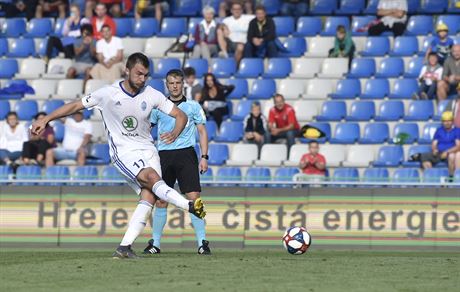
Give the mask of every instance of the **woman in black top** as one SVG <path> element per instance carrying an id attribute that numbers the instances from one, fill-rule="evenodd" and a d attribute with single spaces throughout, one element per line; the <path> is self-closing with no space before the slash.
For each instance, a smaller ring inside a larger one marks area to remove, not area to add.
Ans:
<path id="1" fill-rule="evenodd" d="M 234 90 L 235 86 L 233 85 L 223 85 L 219 83 L 214 75 L 209 73 L 204 76 L 204 86 L 202 92 L 202 97 L 200 101 L 199 101 L 202 105 L 208 116 L 212 116 L 219 128 L 222 122 L 223 117 L 229 113 L 226 100 L 226 97 Z"/>

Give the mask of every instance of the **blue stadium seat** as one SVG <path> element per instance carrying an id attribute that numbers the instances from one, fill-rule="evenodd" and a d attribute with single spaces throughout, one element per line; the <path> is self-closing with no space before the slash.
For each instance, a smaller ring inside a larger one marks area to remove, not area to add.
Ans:
<path id="1" fill-rule="evenodd" d="M 408 4 L 408 13 L 409 15 L 416 14 L 418 9 L 420 8 L 420 0 L 407 0 Z M 443 1 L 445 0 L 440 0 Z"/>
<path id="2" fill-rule="evenodd" d="M 244 97 L 248 96 L 248 83 L 246 79 L 228 79 L 226 84 L 229 85 L 234 85 L 235 87 L 233 91 L 229 94 L 228 99 L 240 99 Z"/>
<path id="3" fill-rule="evenodd" d="M 299 173 L 299 169 L 298 168 L 290 167 L 281 167 L 276 169 L 273 178 L 274 181 L 292 181 L 293 176 L 298 173 Z"/>
<path id="4" fill-rule="evenodd" d="M 215 121 L 211 120 L 210 120 L 206 122 L 206 128 L 208 136 L 208 139 L 209 141 L 214 140 L 214 139 L 217 134 L 217 125 Z"/>
<path id="5" fill-rule="evenodd" d="M 305 38 L 299 37 L 290 37 L 288 38 L 287 38 L 282 42 L 283 46 L 287 51 L 288 52 L 279 52 L 279 57 L 300 57 L 304 55 L 307 46 Z"/>
<path id="6" fill-rule="evenodd" d="M 6 38 L 0 38 L 0 57 L 1 57 L 5 56 L 8 52 L 9 51 L 8 46 L 8 42 Z"/>
<path id="7" fill-rule="evenodd" d="M 299 36 L 303 37 L 308 36 L 314 36 L 318 35 L 321 31 L 322 27 L 322 21 L 320 17 L 303 16 L 298 18 L 297 23 L 297 29 L 295 33 L 294 32 L 294 36 Z"/>
<path id="8" fill-rule="evenodd" d="M 274 16 L 273 19 L 275 23 L 276 31 L 276 35 L 279 37 L 288 36 L 292 34 L 295 30 L 295 25 L 294 18 L 289 16 Z"/>
<path id="9" fill-rule="evenodd" d="M 431 144 L 434 134 L 436 131 L 441 125 L 440 123 L 426 123 L 423 128 L 422 133 L 419 139 L 418 143 L 421 144 Z"/>
<path id="10" fill-rule="evenodd" d="M 223 165 L 225 162 L 229 157 L 229 150 L 227 145 L 225 144 L 209 144 L 208 155 L 209 155 L 209 159 L 208 163 L 211 165 Z"/>
<path id="11" fill-rule="evenodd" d="M 134 25 L 134 22 L 132 18 L 113 18 L 114 21 L 116 25 L 116 36 L 121 37 L 126 37 L 132 34 Z M 142 26 L 140 21 L 137 25 L 138 29 Z M 146 18 L 143 18 L 139 20 L 143 20 Z M 152 26 L 152 30 L 153 28 L 155 26 Z M 144 29 L 143 26 L 142 29 Z"/>
<path id="12" fill-rule="evenodd" d="M 107 144 L 93 144 L 92 146 L 89 154 L 90 158 L 87 159 L 86 164 L 91 165 L 100 165 L 109 164 L 110 162 L 109 145 Z"/>
<path id="13" fill-rule="evenodd" d="M 400 165 L 404 160 L 404 152 L 402 147 L 400 146 L 383 146 L 379 149 L 376 160 L 372 163 L 376 167 L 396 167 Z"/>
<path id="14" fill-rule="evenodd" d="M 368 0 L 366 8 L 365 7 L 364 12 L 365 14 L 376 15 L 377 13 L 377 9 L 379 0 Z"/>
<path id="15" fill-rule="evenodd" d="M 234 59 L 235 58 L 215 58 L 217 59 L 213 59 L 213 61 L 211 69 L 212 73 L 218 78 L 226 78 L 230 77 L 235 74 L 236 70 L 236 63 Z"/>
<path id="16" fill-rule="evenodd" d="M 382 144 L 388 140 L 389 138 L 389 128 L 387 123 L 367 123 L 364 128 L 363 133 L 363 135 L 359 141 L 360 144 Z"/>
<path id="17" fill-rule="evenodd" d="M 13 39 L 13 40 L 10 47 L 9 52 L 7 55 L 8 57 L 23 58 L 36 55 L 35 54 L 35 44 L 33 39 L 29 39 L 25 38 L 27 39 Z"/>
<path id="18" fill-rule="evenodd" d="M 325 101 L 322 105 L 320 115 L 316 116 L 316 120 L 319 121 L 339 121 L 345 118 L 346 114 L 347 114 L 346 107 L 346 103 L 343 101 Z"/>
<path id="19" fill-rule="evenodd" d="M 336 9 L 336 14 L 341 15 L 359 15 L 364 10 L 365 6 L 365 0 L 341 0 L 340 3 L 339 7 L 340 7 L 337 11 Z"/>
<path id="20" fill-rule="evenodd" d="M 442 13 L 446 11 L 448 7 L 449 1 L 447 0 L 424 0 L 418 10 L 421 13 L 433 14 L 436 13 Z"/>
<path id="21" fill-rule="evenodd" d="M 268 99 L 272 97 L 275 94 L 276 90 L 276 84 L 274 80 L 272 79 L 258 79 L 253 81 L 249 95 L 248 94 L 248 99 Z"/>
<path id="22" fill-rule="evenodd" d="M 154 18 L 143 18 L 133 21 L 132 26 L 132 30 L 130 34 L 131 37 L 147 38 L 156 35 L 158 32 L 158 23 L 156 19 Z M 118 26 L 117 28 L 117 33 L 118 31 Z"/>
<path id="23" fill-rule="evenodd" d="M 61 121 L 57 120 L 53 122 L 52 126 L 55 134 L 55 138 L 58 143 L 62 142 L 64 137 L 65 131 L 65 127 Z"/>
<path id="24" fill-rule="evenodd" d="M 373 101 L 355 101 L 351 104 L 349 112 L 349 114 L 344 118 L 348 121 L 368 121 L 374 118 L 375 114 L 375 105 Z"/>
<path id="25" fill-rule="evenodd" d="M 418 83 L 416 79 L 397 79 L 394 83 L 392 90 L 388 97 L 392 99 L 408 99 L 412 97 L 414 93 L 417 93 L 419 88 Z"/>
<path id="26" fill-rule="evenodd" d="M 457 34 L 460 30 L 460 15 L 439 15 L 437 19 L 436 23 L 433 27 L 433 34 L 437 33 L 436 32 L 436 28 L 437 24 L 442 23 L 443 23 L 448 26 L 450 35 L 451 34 Z"/>
<path id="27" fill-rule="evenodd" d="M 21 180 L 39 180 L 42 178 L 41 174 L 41 170 L 40 166 L 34 165 L 22 165 L 20 166 L 19 166 L 16 172 L 16 179 Z M 25 183 L 15 183 L 18 185 L 33 185 L 37 184 L 32 182 L 29 182 Z"/>
<path id="28" fill-rule="evenodd" d="M 218 169 L 215 179 L 217 180 L 215 181 L 240 181 L 242 180 L 241 169 L 238 167 L 223 167 Z"/>
<path id="29" fill-rule="evenodd" d="M 175 0 L 177 1 L 172 1 L 173 5 L 172 14 L 175 16 L 193 16 L 197 15 L 201 13 L 201 1 L 191 0 Z"/>
<path id="30" fill-rule="evenodd" d="M 348 18 L 349 17 L 334 16 L 330 16 L 326 18 L 326 19 L 323 31 L 321 33 L 322 36 L 335 36 L 336 34 L 336 30 L 337 26 L 342 25 L 348 30 L 350 26 L 350 22 Z"/>
<path id="31" fill-rule="evenodd" d="M 181 64 L 179 59 L 173 58 L 162 58 L 161 60 L 160 58 L 156 64 L 156 69 L 153 76 L 151 77 L 160 78 L 165 78 L 165 77 L 167 73 L 168 72 L 173 69 L 181 69 Z"/>
<path id="32" fill-rule="evenodd" d="M 393 139 L 397 137 L 399 135 L 404 133 L 409 135 L 409 136 L 405 142 L 405 144 L 412 144 L 416 142 L 418 140 L 419 136 L 419 128 L 417 123 L 399 123 L 395 125 L 393 132 Z"/>
<path id="33" fill-rule="evenodd" d="M 396 169 L 392 177 L 392 181 L 398 183 L 417 183 L 420 181 L 420 177 L 419 173 L 418 168 L 403 168 L 399 169 Z"/>
<path id="34" fill-rule="evenodd" d="M 241 100 L 236 107 L 233 114 L 232 113 L 231 119 L 234 121 L 243 121 L 245 117 L 249 114 L 251 110 L 251 106 L 253 102 L 254 101 L 246 100 Z"/>
<path id="35" fill-rule="evenodd" d="M 363 181 L 366 182 L 388 182 L 389 180 L 389 174 L 388 169 L 384 168 L 366 168 L 364 171 L 363 177 Z"/>
<path id="36" fill-rule="evenodd" d="M 29 21 L 28 26 L 27 33 L 24 34 L 24 37 L 33 38 L 43 38 L 51 34 L 53 30 L 53 20 L 50 18 L 34 18 Z"/>
<path id="37" fill-rule="evenodd" d="M 438 183 L 443 182 L 443 179 L 445 179 L 449 177 L 449 173 L 448 168 L 428 168 L 430 169 L 425 169 L 423 173 L 423 181 L 426 182 Z"/>
<path id="38" fill-rule="evenodd" d="M 53 33 L 54 36 L 58 37 L 62 37 L 63 35 L 62 33 L 64 25 L 65 25 L 66 19 L 61 18 L 57 18 L 55 22 Z M 117 27 L 118 29 L 118 26 Z"/>
<path id="39" fill-rule="evenodd" d="M 317 139 L 309 139 L 302 137 L 301 136 L 300 140 L 302 143 L 307 143 L 313 140 L 314 140 L 320 143 L 324 143 L 329 140 L 330 140 L 331 136 L 331 126 L 329 123 L 317 122 L 313 122 L 308 124 L 319 129 L 325 134 L 325 137 Z"/>
<path id="40" fill-rule="evenodd" d="M 440 116 L 443 112 L 447 110 L 447 108 L 451 106 L 452 101 L 448 99 L 440 101 L 437 102 L 437 106 L 436 108 L 437 110 L 434 116 L 433 115 L 433 120 L 439 121 L 441 118 L 441 116 Z"/>
<path id="41" fill-rule="evenodd" d="M 334 136 L 331 140 L 330 138 L 330 143 L 337 144 L 353 144 L 360 139 L 360 127 L 358 123 L 340 123 L 336 125 Z"/>
<path id="42" fill-rule="evenodd" d="M 7 165 L 0 165 L 0 180 L 8 180 L 10 176 L 14 175 L 13 174 L 13 170 L 11 166 Z M 0 183 L 1 186 L 4 183 Z"/>
<path id="43" fill-rule="evenodd" d="M 243 137 L 244 131 L 243 127 L 243 123 L 239 121 L 224 121 L 221 125 L 219 133 L 214 139 L 217 142 L 236 142 L 240 141 Z"/>
<path id="44" fill-rule="evenodd" d="M 338 80 L 335 92 L 327 95 L 333 99 L 353 99 L 361 95 L 361 84 L 359 80 L 360 79 L 344 79 L 342 80 Z"/>
<path id="45" fill-rule="evenodd" d="M 70 178 L 70 171 L 68 167 L 66 166 L 58 166 L 54 165 L 56 166 L 49 166 L 46 168 L 45 177 L 46 180 L 69 180 Z M 64 183 L 50 183 L 45 185 L 56 185 L 54 186 L 60 185 L 64 185 Z"/>
<path id="46" fill-rule="evenodd" d="M 263 59 L 257 58 L 243 58 L 239 64 L 239 68 L 236 74 L 235 73 L 235 77 L 240 78 L 256 78 L 262 75 L 264 70 L 264 68 Z"/>
<path id="47" fill-rule="evenodd" d="M 102 169 L 101 179 L 103 180 L 114 181 L 123 181 L 126 179 L 125 178 L 114 166 L 108 165 Z M 114 186 L 115 185 L 119 185 L 123 183 L 110 183 L 104 185 L 110 185 Z"/>
<path id="48" fill-rule="evenodd" d="M 434 109 L 433 102 L 430 100 L 416 100 L 410 102 L 407 115 L 405 115 L 404 119 L 408 121 L 426 121 L 430 119 L 434 116 Z"/>
<path id="49" fill-rule="evenodd" d="M 8 79 L 14 76 L 14 74 L 18 73 L 19 69 L 18 65 L 18 61 L 15 60 L 17 59 L 0 59 L 0 78 L 4 79 Z"/>
<path id="50" fill-rule="evenodd" d="M 72 176 L 74 180 L 96 180 L 99 178 L 98 173 L 97 167 L 95 166 L 90 165 L 86 165 L 84 166 L 77 166 L 74 171 Z"/>
<path id="51" fill-rule="evenodd" d="M 460 169 L 457 169 L 454 174 L 454 182 L 459 183 L 460 183 Z"/>
<path id="52" fill-rule="evenodd" d="M 42 107 L 42 111 L 47 112 L 45 113 L 49 114 L 58 108 L 64 105 L 66 103 L 62 100 L 56 100 L 52 99 L 54 100 L 46 100 L 43 105 Z"/>
<path id="53" fill-rule="evenodd" d="M 194 34 L 196 30 L 197 25 L 203 20 L 203 17 L 191 17 L 189 18 L 188 27 L 188 33 L 194 35 Z"/>
<path id="54" fill-rule="evenodd" d="M 376 78 L 397 78 L 403 74 L 404 72 L 404 62 L 402 58 L 392 57 L 388 58 L 386 58 L 381 61 L 378 67 L 377 72 L 375 75 Z"/>
<path id="55" fill-rule="evenodd" d="M 284 78 L 288 76 L 291 72 L 292 71 L 292 67 L 291 62 L 289 58 L 272 58 L 268 60 L 267 68 L 263 74 L 262 77 L 267 78 Z"/>
<path id="56" fill-rule="evenodd" d="M 367 27 L 371 22 L 375 20 L 375 16 L 369 16 L 371 15 L 367 16 L 353 16 L 351 26 L 352 35 L 355 36 L 367 36 L 368 34 L 367 30 L 363 30 L 363 28 Z"/>
<path id="57" fill-rule="evenodd" d="M 431 46 L 432 40 L 433 42 L 434 36 L 432 35 L 428 35 L 424 37 L 420 48 L 419 49 L 418 55 L 422 57 L 425 57 L 427 51 Z"/>
<path id="58" fill-rule="evenodd" d="M 347 75 L 348 78 L 368 78 L 374 75 L 375 73 L 376 67 L 375 60 L 371 58 L 355 58 L 352 62 L 351 67 L 348 74 Z"/>
<path id="59" fill-rule="evenodd" d="M 10 113 L 10 104 L 8 100 L 0 100 L 0 120 L 2 120 L 6 119 L 6 116 L 9 111 Z"/>
<path id="60" fill-rule="evenodd" d="M 16 102 L 15 106 L 15 110 L 17 113 L 20 120 L 24 120 L 28 121 L 33 119 L 37 113 L 38 111 L 38 106 L 36 101 L 34 100 L 21 100 Z"/>
<path id="61" fill-rule="evenodd" d="M 364 87 L 364 89 L 361 95 L 361 99 L 382 99 L 389 94 L 389 83 L 387 79 L 368 79 Z"/>
<path id="62" fill-rule="evenodd" d="M 187 59 L 185 63 L 184 67 L 191 67 L 195 69 L 197 79 L 198 78 L 200 78 L 207 73 L 208 73 L 208 63 L 207 59 L 196 58 L 194 59 Z"/>
<path id="63" fill-rule="evenodd" d="M 332 180 L 338 182 L 354 182 L 359 181 L 359 173 L 357 168 L 336 168 L 333 174 Z"/>
<path id="64" fill-rule="evenodd" d="M 247 181 L 270 181 L 271 179 L 271 173 L 269 168 L 265 167 L 249 167 L 247 171 L 244 180 Z M 265 187 L 265 185 L 263 184 L 245 184 L 241 186 L 254 187 Z"/>
<path id="65" fill-rule="evenodd" d="M 418 47 L 418 41 L 416 37 L 412 36 L 400 36 L 395 38 L 393 49 L 390 51 L 389 55 L 392 56 L 412 56 L 418 53 L 419 48 Z"/>
<path id="66" fill-rule="evenodd" d="M 278 0 L 260 0 L 259 2 L 264 6 L 266 10 L 268 15 L 277 15 L 280 9 L 280 1 Z"/>
<path id="67" fill-rule="evenodd" d="M 165 17 L 167 18 L 163 18 L 161 25 L 161 29 L 159 33 L 158 32 L 158 36 L 165 37 L 178 37 L 183 34 L 187 33 L 187 23 L 186 18 L 173 18 Z"/>
<path id="68" fill-rule="evenodd" d="M 166 90 L 165 85 L 163 79 L 150 79 L 147 81 L 147 85 L 149 85 L 155 89 L 163 93 L 164 95 L 166 92 Z"/>
<path id="69" fill-rule="evenodd" d="M 1 37 L 5 37 L 12 38 L 17 38 L 22 35 L 26 34 L 26 20 L 23 18 L 9 18 L 8 20 L 7 18 L 3 24 Z"/>
<path id="70" fill-rule="evenodd" d="M 311 6 L 310 9 L 310 14 L 317 15 L 331 15 L 337 9 L 338 1 L 334 0 L 314 0 L 310 1 Z"/>
<path id="71" fill-rule="evenodd" d="M 372 36 L 374 37 L 369 37 L 367 38 L 364 50 L 359 53 L 363 56 L 383 56 L 387 54 L 390 50 L 390 43 L 388 37 L 382 36 Z"/>
<path id="72" fill-rule="evenodd" d="M 406 28 L 405 35 L 413 36 L 418 35 L 426 35 L 432 32 L 433 28 L 433 19 L 431 15 L 414 15 L 410 17 Z"/>
<path id="73" fill-rule="evenodd" d="M 408 155 L 407 159 L 410 159 L 411 156 L 415 154 L 427 153 L 432 151 L 431 149 L 431 145 L 411 145 L 408 151 Z M 404 167 L 417 167 L 421 166 L 421 162 L 417 161 L 404 161 L 403 164 Z"/>
<path id="74" fill-rule="evenodd" d="M 410 59 L 409 63 L 404 75 L 405 78 L 418 78 L 422 68 L 423 67 L 424 59 L 423 57 L 415 57 L 411 59 Z"/>

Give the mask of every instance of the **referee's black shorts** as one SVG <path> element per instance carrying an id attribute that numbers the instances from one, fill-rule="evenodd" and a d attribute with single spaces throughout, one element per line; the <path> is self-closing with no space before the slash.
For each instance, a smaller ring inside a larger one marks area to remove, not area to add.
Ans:
<path id="1" fill-rule="evenodd" d="M 162 177 L 168 186 L 173 187 L 177 179 L 181 193 L 197 192 L 201 192 L 199 173 L 199 168 L 197 155 L 193 146 L 188 148 L 172 150 L 165 150 L 159 151 L 160 160 L 162 172 Z"/>

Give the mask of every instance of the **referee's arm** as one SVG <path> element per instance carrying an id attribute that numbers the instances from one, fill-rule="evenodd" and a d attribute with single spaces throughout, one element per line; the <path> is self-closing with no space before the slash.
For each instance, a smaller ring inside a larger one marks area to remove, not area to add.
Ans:
<path id="1" fill-rule="evenodd" d="M 199 140 L 201 152 L 202 155 L 208 155 L 208 137 L 206 128 L 204 124 L 196 124 L 199 135 Z M 199 166 L 200 168 L 200 172 L 202 173 L 206 172 L 208 168 L 207 159 L 203 158 L 201 158 Z"/>

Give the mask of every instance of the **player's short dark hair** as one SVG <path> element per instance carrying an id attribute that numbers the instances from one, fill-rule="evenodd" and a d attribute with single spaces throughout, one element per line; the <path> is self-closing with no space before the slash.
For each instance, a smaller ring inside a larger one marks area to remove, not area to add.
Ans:
<path id="1" fill-rule="evenodd" d="M 107 24 L 105 24 L 101 27 L 101 31 L 105 28 L 109 28 L 111 31 L 111 27 Z"/>
<path id="2" fill-rule="evenodd" d="M 148 69 L 149 67 L 149 60 L 147 56 L 139 52 L 135 53 L 134 53 L 129 56 L 126 63 L 126 67 L 129 71 L 130 70 L 137 64 L 140 64 L 146 68 Z"/>
<path id="3" fill-rule="evenodd" d="M 438 56 L 436 52 L 430 52 L 428 55 L 428 57 L 436 56 L 434 57 L 438 58 Z"/>
<path id="4" fill-rule="evenodd" d="M 87 23 L 88 24 L 83 24 L 80 29 L 81 34 L 82 34 L 86 31 L 92 35 L 93 33 L 93 27 L 92 25 Z"/>
<path id="5" fill-rule="evenodd" d="M 170 76 L 176 77 L 180 77 L 183 81 L 184 77 L 184 72 L 182 70 L 178 69 L 171 69 L 166 75 L 166 79 Z"/>
<path id="6" fill-rule="evenodd" d="M 196 76 L 196 72 L 194 68 L 192 67 L 186 67 L 183 69 L 183 73 L 185 77 L 194 76 Z"/>
<path id="7" fill-rule="evenodd" d="M 9 111 L 11 112 L 8 112 L 6 116 L 7 118 L 11 116 L 16 116 L 14 117 L 18 118 L 18 114 L 14 111 Z"/>

